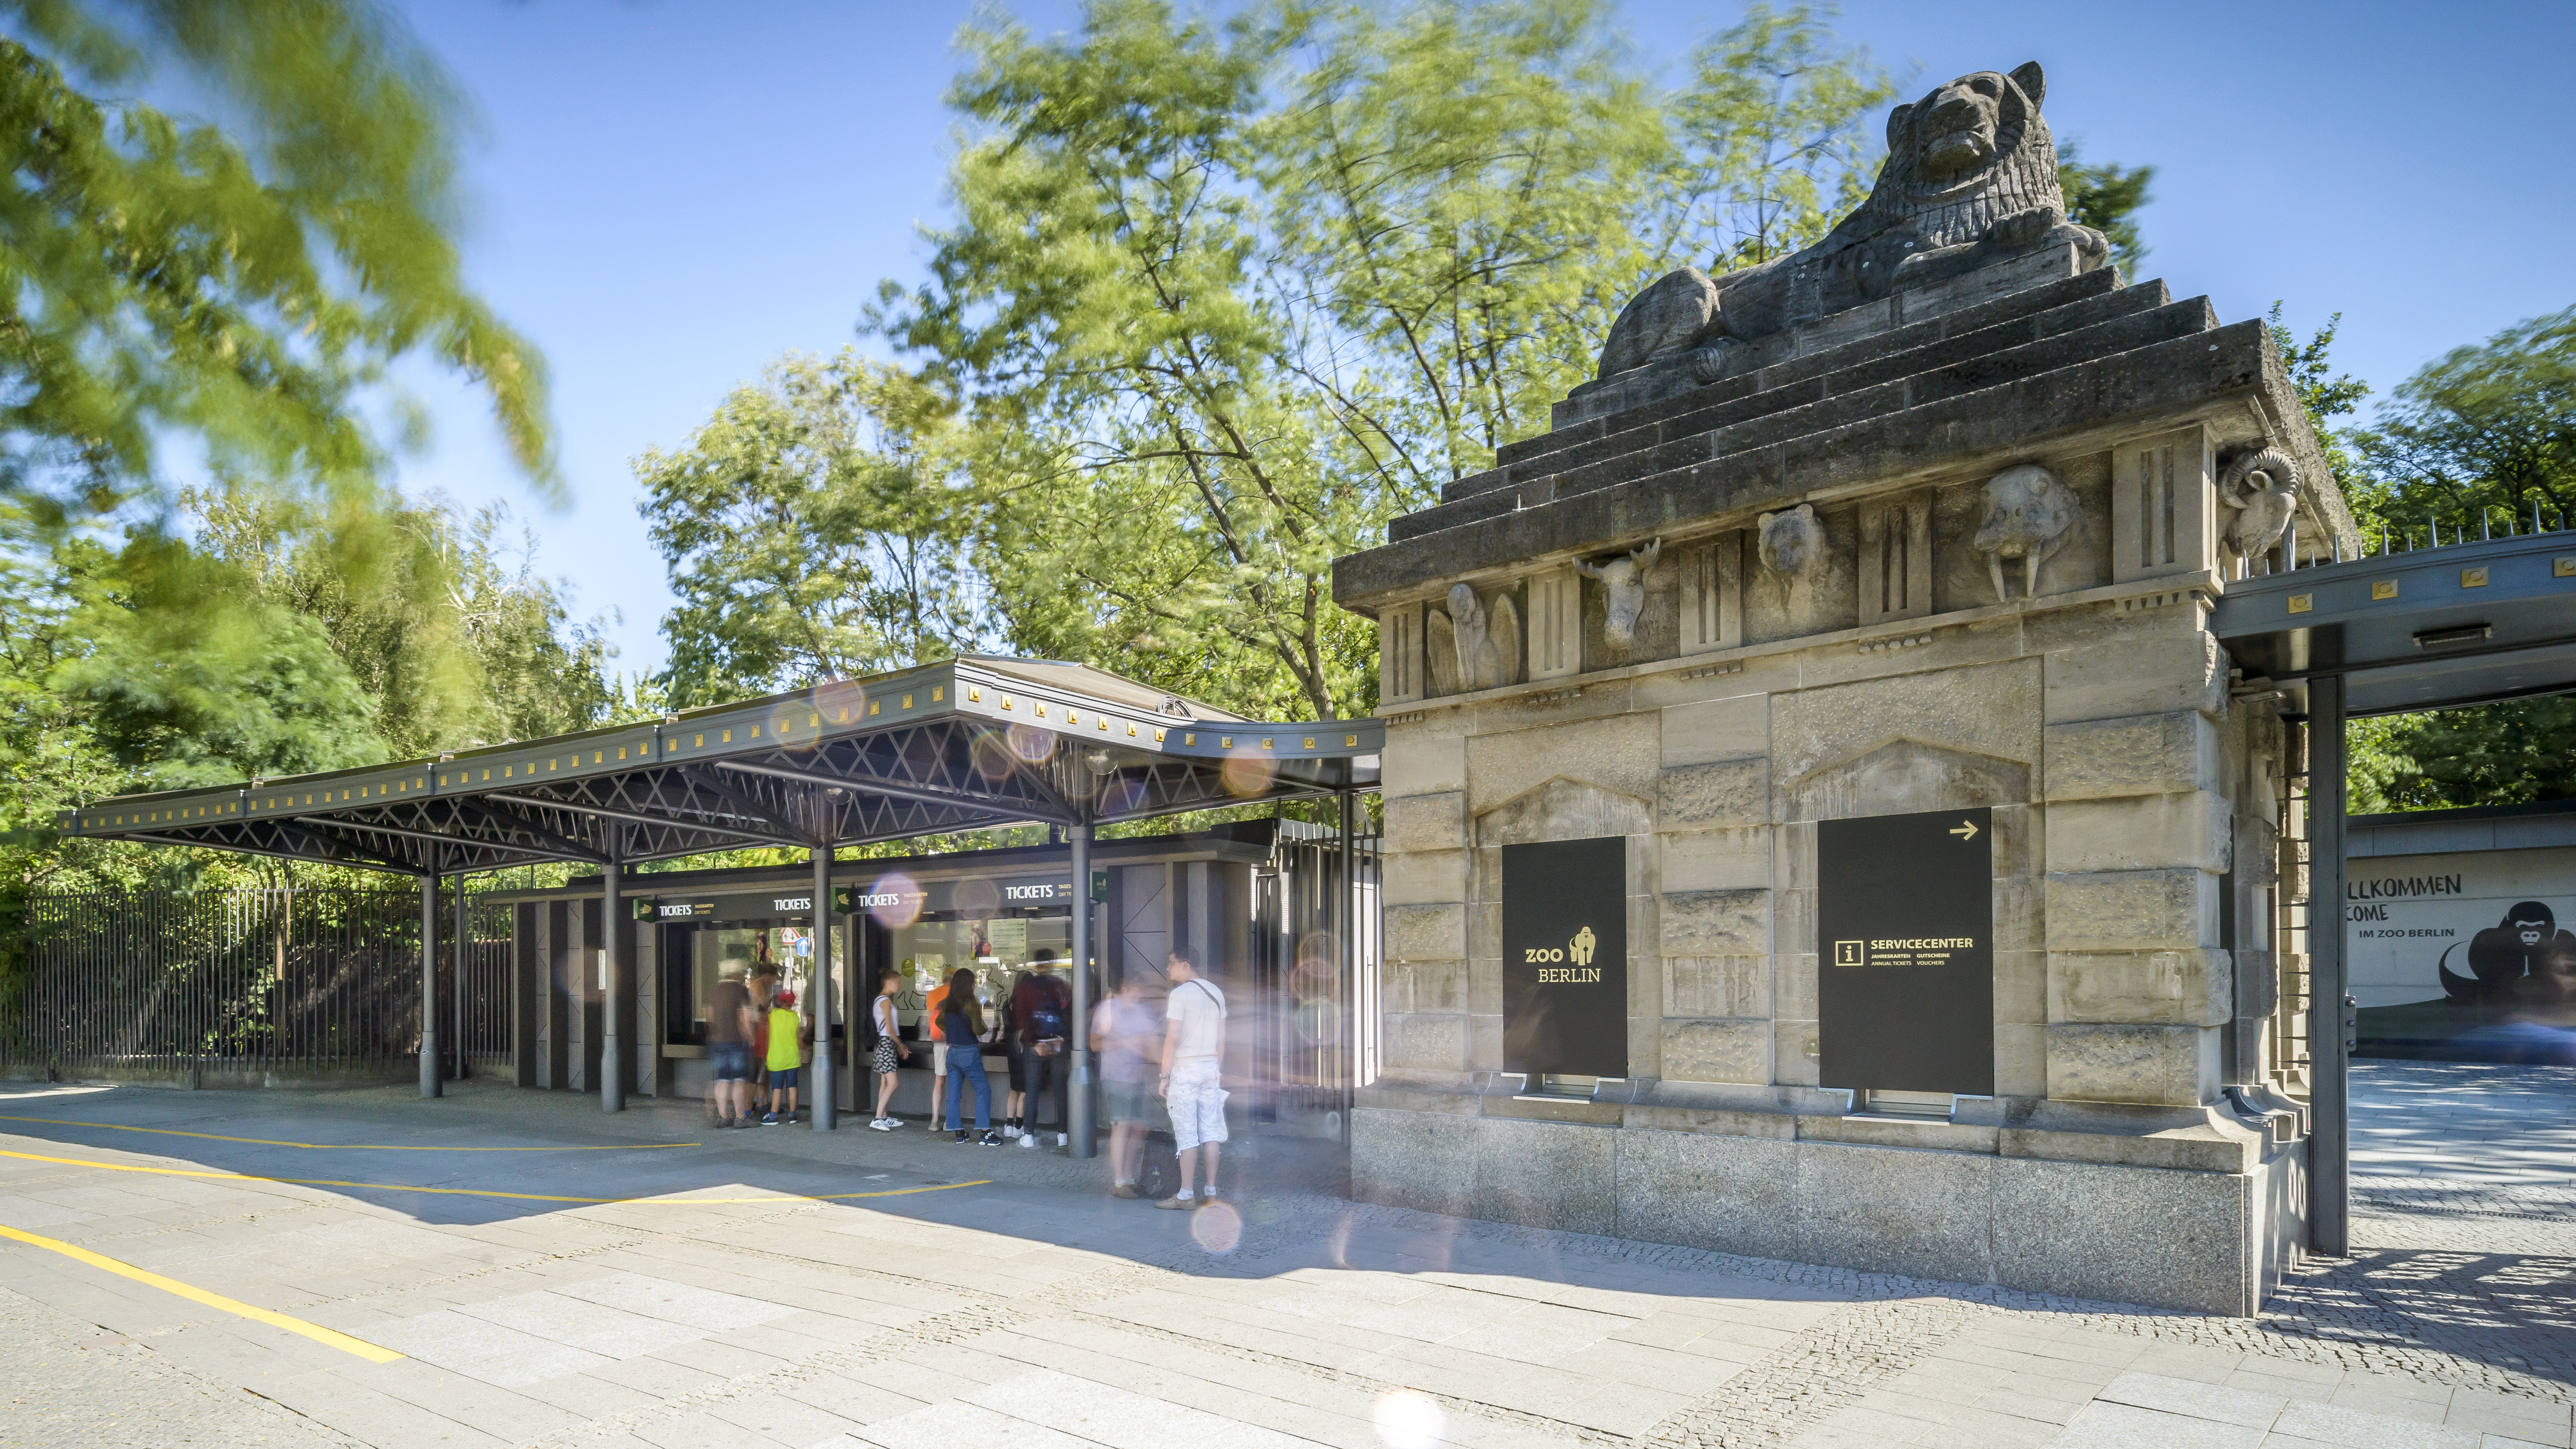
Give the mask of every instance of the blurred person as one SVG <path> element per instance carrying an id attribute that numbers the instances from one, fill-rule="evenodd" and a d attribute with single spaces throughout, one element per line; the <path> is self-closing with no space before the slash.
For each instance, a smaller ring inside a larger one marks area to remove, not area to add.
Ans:
<path id="1" fill-rule="evenodd" d="M 957 1143 L 970 1140 L 959 1116 L 964 1089 L 971 1080 L 975 1098 L 975 1128 L 979 1145 L 1000 1146 L 1003 1140 L 990 1126 L 991 1089 L 982 1061 L 982 1046 L 988 1032 L 975 988 L 975 974 L 970 968 L 959 968 L 950 978 L 937 1020 L 941 1035 L 949 1047 L 949 1081 L 945 1117 Z"/>
<path id="2" fill-rule="evenodd" d="M 708 997 L 707 1047 L 712 1081 L 709 1100 L 719 1129 L 746 1126 L 749 1107 L 750 1042 L 754 1025 L 751 993 L 742 980 L 743 963 L 729 960 Z"/>
<path id="3" fill-rule="evenodd" d="M 921 1035 L 930 1042 L 933 1077 L 930 1100 L 932 1130 L 937 1128 L 946 1098 L 948 1047 L 940 1022 L 950 987 L 948 978 L 942 978 L 926 996 L 921 1021 Z"/>
<path id="4" fill-rule="evenodd" d="M 874 1130 L 890 1131 L 902 1125 L 891 1113 L 891 1101 L 899 1086 L 898 1061 L 911 1058 L 911 1048 L 900 1040 L 896 1000 L 903 989 L 904 977 L 900 972 L 889 968 L 879 973 L 878 992 L 871 1005 L 871 1017 L 876 1034 L 870 1066 L 877 1075 L 877 1101 L 875 1115 L 870 1124 Z M 934 1113 L 939 1103 L 933 1098 Z"/>
<path id="5" fill-rule="evenodd" d="M 1177 1196 L 1156 1203 L 1157 1208 L 1190 1209 L 1216 1199 L 1220 1144 L 1228 1138 L 1221 1078 L 1226 1009 L 1221 990 L 1198 975 L 1194 963 L 1178 951 L 1167 956 L 1167 971 L 1175 986 L 1166 1000 L 1166 1024 L 1158 1089 L 1173 1126 L 1181 1185 Z M 1203 1190 L 1194 1190 L 1197 1162 L 1192 1149 L 1204 1147 L 1205 1179 Z"/>
<path id="6" fill-rule="evenodd" d="M 805 1027 L 797 1007 L 797 994 L 788 988 L 775 993 L 768 1016 L 768 1040 L 766 1060 L 771 1088 L 771 1109 L 762 1118 L 763 1125 L 791 1124 L 795 1121 L 801 1069 L 805 1060 Z"/>
<path id="7" fill-rule="evenodd" d="M 1054 951 L 1042 949 L 1036 955 L 1032 970 L 1021 977 L 1014 990 L 1012 1018 L 1026 1086 L 1023 1115 L 1017 1136 L 1023 1146 L 1035 1146 L 1040 1103 L 1052 1099 L 1056 1110 L 1058 1136 L 1069 1141 L 1067 1049 L 1071 1034 L 1072 1004 L 1069 983 L 1053 971 Z"/>
<path id="8" fill-rule="evenodd" d="M 1022 970 L 1014 975 L 1011 987 L 999 1009 L 998 1032 L 1006 1057 L 1008 1090 L 1002 1130 L 1005 1136 L 1016 1139 L 1023 1134 L 1024 1097 L 1027 1089 L 1027 1068 L 1025 1048 L 1018 1021 L 1023 986 L 1030 977 L 1030 970 Z"/>
<path id="9" fill-rule="evenodd" d="M 754 1030 L 750 1042 L 750 1072 L 747 1089 L 752 1109 L 765 1113 L 770 1110 L 769 1071 L 768 1066 L 770 1005 L 779 988 L 780 980 L 778 968 L 768 960 L 764 934 L 761 959 L 754 966 L 750 984 L 753 1003 Z"/>
<path id="10" fill-rule="evenodd" d="M 1145 1135 L 1152 1111 L 1148 1052 L 1155 1046 L 1156 1016 L 1147 999 L 1141 974 L 1131 973 L 1123 977 L 1116 994 L 1095 1004 L 1090 1025 L 1090 1049 L 1099 1054 L 1101 1079 L 1111 1126 L 1110 1154 L 1114 1180 L 1112 1196 L 1135 1199 Z"/>

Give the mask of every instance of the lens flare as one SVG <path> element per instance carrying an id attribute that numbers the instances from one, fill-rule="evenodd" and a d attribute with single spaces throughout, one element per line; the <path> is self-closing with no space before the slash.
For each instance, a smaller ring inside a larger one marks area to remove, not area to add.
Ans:
<path id="1" fill-rule="evenodd" d="M 1097 810 L 1101 816 L 1113 818 L 1122 816 L 1141 807 L 1146 799 L 1146 786 L 1142 781 L 1124 777 L 1114 777 L 1101 783 L 1097 796 Z"/>
<path id="2" fill-rule="evenodd" d="M 956 883 L 953 893 L 953 907 L 962 917 L 971 921 L 985 921 L 999 913 L 1002 902 L 1001 890 L 992 880 L 980 876 L 963 879 Z"/>
<path id="3" fill-rule="evenodd" d="M 998 732 L 987 732 L 976 735 L 970 746 L 970 766 L 979 777 L 988 783 L 996 783 L 1012 775 L 1016 768 L 1008 742 Z"/>
<path id="4" fill-rule="evenodd" d="M 1441 1406 L 1427 1395 L 1410 1389 L 1396 1389 L 1380 1397 L 1373 1411 L 1373 1422 L 1382 1443 L 1389 1449 L 1433 1449 L 1445 1439 L 1446 1415 Z"/>
<path id="5" fill-rule="evenodd" d="M 890 872 L 877 880 L 867 891 L 870 901 L 868 912 L 882 927 L 892 930 L 907 928 L 917 921 L 923 908 L 925 896 L 918 882 L 902 872 Z"/>
<path id="6" fill-rule="evenodd" d="M 1248 750 L 1239 750 L 1227 756 L 1220 771 L 1223 787 L 1230 793 L 1240 798 L 1255 798 L 1269 793 L 1276 770 L 1270 761 Z"/>
<path id="7" fill-rule="evenodd" d="M 1190 1232 L 1200 1247 L 1214 1254 L 1228 1254 L 1239 1245 L 1242 1229 L 1241 1217 L 1229 1203 L 1219 1201 L 1200 1208 L 1191 1215 Z"/>
<path id="8" fill-rule="evenodd" d="M 1009 748 L 1018 759 L 1030 764 L 1041 764 L 1052 758 L 1058 737 L 1052 732 L 1035 726 L 1014 724 L 1007 731 Z"/>
<path id="9" fill-rule="evenodd" d="M 856 680 L 831 680 L 816 685 L 811 692 L 812 706 L 826 727 L 860 723 L 864 721 L 867 695 L 864 686 Z"/>

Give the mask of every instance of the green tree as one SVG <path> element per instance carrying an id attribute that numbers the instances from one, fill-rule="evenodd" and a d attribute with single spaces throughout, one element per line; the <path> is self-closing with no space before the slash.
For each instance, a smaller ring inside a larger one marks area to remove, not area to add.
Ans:
<path id="1" fill-rule="evenodd" d="M 0 264 L 9 282 L 0 316 L 0 486 L 26 499 L 17 522 L 55 525 L 109 509 L 143 489 L 167 500 L 172 483 L 156 452 L 183 439 L 212 474 L 280 487 L 366 492 L 382 455 L 360 404 L 394 357 L 423 351 L 481 384 L 518 462 L 542 483 L 552 480 L 541 363 L 463 284 L 453 243 L 453 89 L 431 59 L 365 0 L 17 0 L 0 11 L 0 142 L 10 161 L 0 182 Z M 194 91 L 228 123 L 187 120 L 130 98 L 147 84 Z"/>
<path id="2" fill-rule="evenodd" d="M 2356 431 L 2349 440 L 2366 479 L 2365 503 L 2400 530 L 2441 525 L 2446 536 L 2488 528 L 2503 533 L 2507 518 L 2528 529 L 2537 507 L 2545 524 L 2559 527 L 2576 499 L 2576 307 L 2505 329 L 2480 344 L 2459 348 L 2423 368 L 2398 387 L 2374 427 Z"/>
<path id="3" fill-rule="evenodd" d="M 968 70 L 950 93 L 969 130 L 950 177 L 957 219 L 932 235 L 931 280 L 909 293 L 889 284 L 871 322 L 921 361 L 924 380 L 961 398 L 964 469 L 979 510 L 978 560 L 1018 647 L 1107 665 L 1268 718 L 1357 713 L 1371 704 L 1374 631 L 1329 603 L 1330 560 L 1376 542 L 1389 517 L 1434 501 L 1441 484 L 1490 465 L 1497 446 L 1545 427 L 1546 405 L 1591 374 L 1594 347 L 1621 303 L 1676 258 L 1724 257 L 1803 235 L 1858 153 L 1852 125 L 1886 90 L 1853 56 L 1830 51 L 1811 12 L 1759 13 L 1703 51 L 1680 99 L 1637 75 L 1592 0 L 1259 7 L 1225 22 L 1181 19 L 1153 0 L 1097 0 L 1074 36 L 1040 41 L 1014 26 L 967 31 Z M 1766 138 L 1738 143 L 1729 125 L 1768 123 Z"/>
<path id="4" fill-rule="evenodd" d="M 2123 167 L 2115 163 L 2092 164 L 2081 161 L 2080 142 L 2070 136 L 2059 143 L 2059 180 L 2070 219 L 2104 233 L 2110 242 L 2113 263 L 2126 275 L 2135 279 L 2148 252 L 2135 214 L 2153 199 L 2149 189 L 2156 171 L 2153 166 Z"/>
<path id="5" fill-rule="evenodd" d="M 955 503 L 935 474 L 944 420 L 938 401 L 898 373 L 845 352 L 829 362 L 793 355 L 772 368 L 764 383 L 737 389 L 676 453 L 649 450 L 634 462 L 649 535 L 668 563 L 679 604 L 662 621 L 672 660 L 660 682 L 678 707 L 711 703 L 953 655 L 976 647 L 982 636 Z"/>
<path id="6" fill-rule="evenodd" d="M 2576 309 L 2522 323 L 2426 365 L 2396 389 L 2374 426 L 2336 437 L 2346 491 L 2368 538 L 2385 529 L 2393 547 L 2427 544 L 2435 527 L 2446 537 L 2531 526 L 2535 507 L 2550 528 L 2564 526 L 2563 509 L 2576 493 Z M 2363 721 L 2353 726 L 2350 794 L 2355 811 L 2431 809 L 2576 797 L 2576 700 L 2543 698 Z M 2313 416 L 2337 402 L 2347 411 L 2366 391 L 2347 377 L 2329 380 L 2323 350 L 2333 337 L 2332 320 L 2304 353 L 2282 346 Z"/>

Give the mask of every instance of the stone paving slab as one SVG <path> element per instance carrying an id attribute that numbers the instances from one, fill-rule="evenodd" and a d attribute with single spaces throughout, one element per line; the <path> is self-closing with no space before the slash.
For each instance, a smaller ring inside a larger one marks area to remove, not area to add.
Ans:
<path id="1" fill-rule="evenodd" d="M 541 1202 L 132 1173 L 0 1156 L 0 1219 L 404 1352 L 380 1365 L 19 1244 L 0 1245 L 0 1442 L 910 1448 L 981 1431 L 1053 1449 L 1552 1449 L 1556 1446 L 2251 1444 L 2576 1445 L 2576 1227 L 2560 1162 L 2576 1075 L 2364 1063 L 2356 1073 L 2356 1170 L 2397 1188 L 2358 1195 L 2354 1258 L 2305 1265 L 2259 1320 L 2214 1319 L 1356 1206 L 1333 1196 L 1291 1149 L 1229 1157 L 1241 1245 L 1220 1254 L 1200 1245 L 1189 1218 L 1101 1197 L 1098 1166 L 1040 1152 L 959 1148 L 915 1134 L 703 1133 L 693 1108 L 651 1104 L 609 1119 L 585 1098 L 474 1087 L 430 1104 L 390 1091 L 304 1095 L 38 1090 L 0 1094 L 0 1115 L 87 1119 L 85 1127 L 0 1121 L 0 1148 L 78 1162 L 642 1200 Z M 363 1147 L 284 1148 L 100 1130 L 102 1123 Z M 797 1193 L 943 1189 L 901 1197 L 826 1201 Z M 534 1154 L 458 1153 L 465 1146 L 543 1146 Z"/>

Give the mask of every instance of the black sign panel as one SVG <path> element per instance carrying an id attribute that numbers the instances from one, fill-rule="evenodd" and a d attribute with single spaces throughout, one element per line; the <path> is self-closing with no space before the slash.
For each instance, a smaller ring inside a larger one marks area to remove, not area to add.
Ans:
<path id="1" fill-rule="evenodd" d="M 1823 1086 L 1987 1095 L 1993 1085 L 1993 877 L 1990 810 L 1980 809 L 1820 822 L 1818 826 L 1819 1079 Z"/>
<path id="2" fill-rule="evenodd" d="M 1626 841 L 1617 837 L 1502 847 L 1503 1069 L 1510 1072 L 1625 1077 L 1628 1073 L 1628 1014 Z"/>

